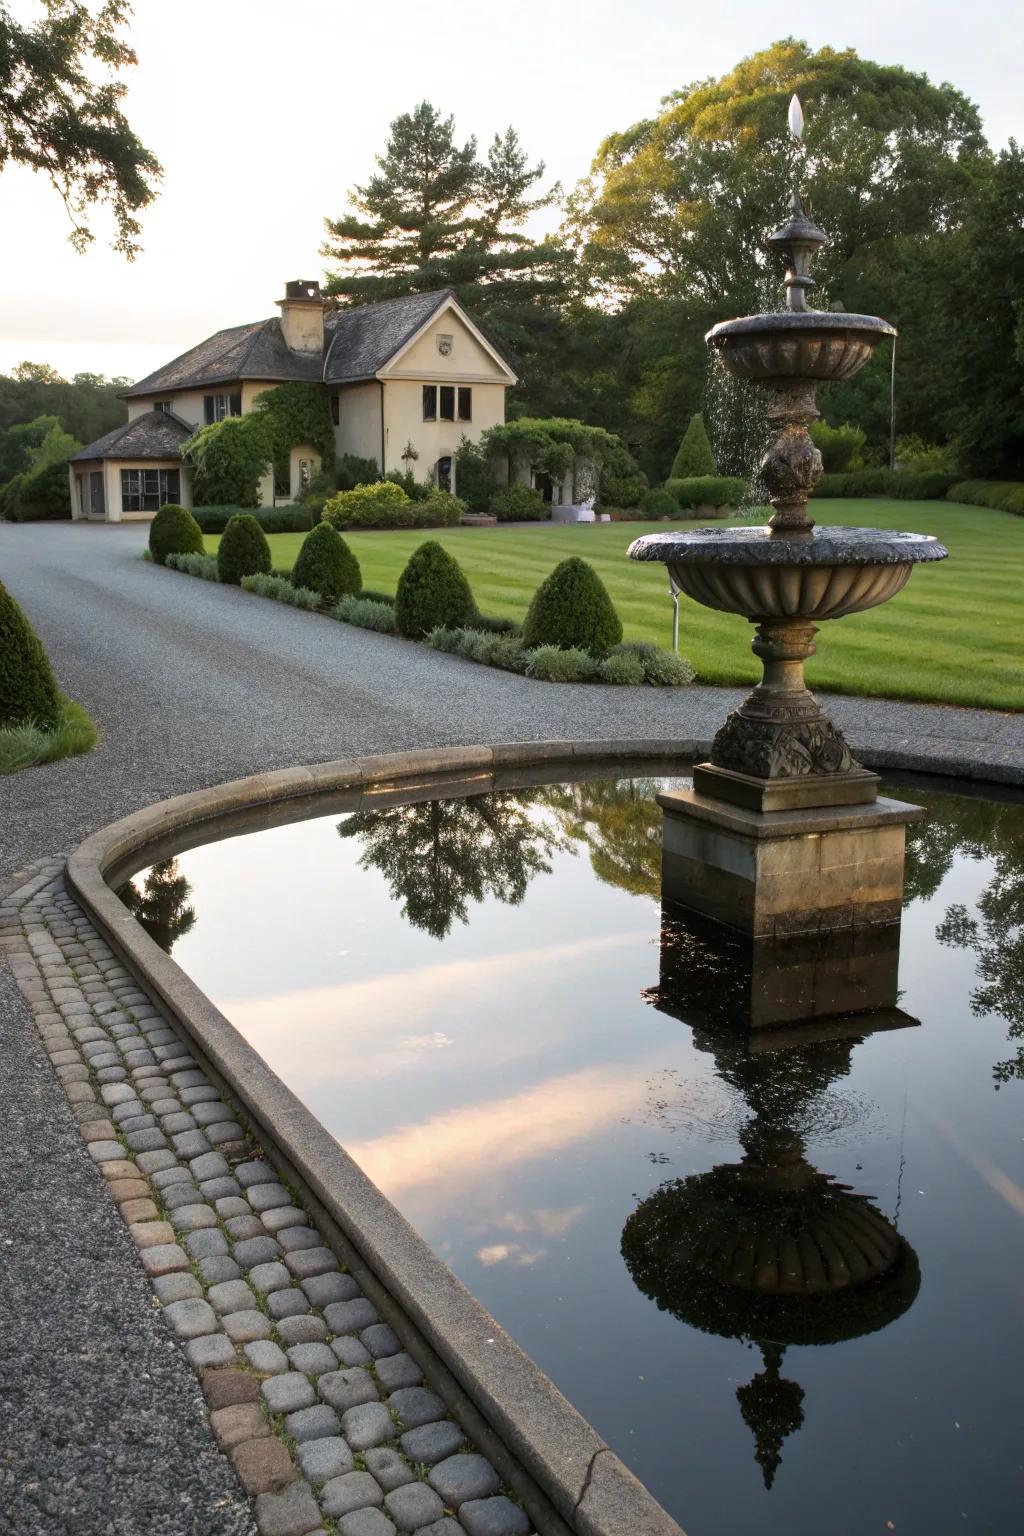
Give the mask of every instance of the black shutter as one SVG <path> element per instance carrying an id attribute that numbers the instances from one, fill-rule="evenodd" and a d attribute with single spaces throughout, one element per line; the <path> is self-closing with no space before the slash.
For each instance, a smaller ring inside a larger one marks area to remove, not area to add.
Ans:
<path id="1" fill-rule="evenodd" d="M 204 396 L 204 419 L 206 424 L 211 424 L 215 421 L 214 410 L 214 396 Z"/>

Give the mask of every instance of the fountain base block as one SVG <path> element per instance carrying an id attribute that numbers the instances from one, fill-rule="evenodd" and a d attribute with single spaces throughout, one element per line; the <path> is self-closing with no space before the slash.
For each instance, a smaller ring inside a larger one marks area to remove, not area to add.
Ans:
<path id="1" fill-rule="evenodd" d="M 664 812 L 662 852 L 662 896 L 737 931 L 762 939 L 899 922 L 902 907 L 906 826 L 925 817 L 923 808 L 882 797 L 870 803 L 759 812 L 693 790 L 662 793 L 656 797 Z"/>
<path id="2" fill-rule="evenodd" d="M 783 778 L 767 778 L 748 774 L 710 762 L 704 762 L 694 768 L 694 786 L 696 791 L 707 797 L 723 800 L 750 810 L 764 812 L 873 803 L 876 799 L 880 780 L 877 774 L 858 766 L 848 772 L 808 774 Z"/>

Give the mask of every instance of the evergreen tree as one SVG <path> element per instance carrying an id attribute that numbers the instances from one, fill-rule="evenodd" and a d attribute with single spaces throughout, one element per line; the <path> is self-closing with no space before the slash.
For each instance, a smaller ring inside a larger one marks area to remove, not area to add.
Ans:
<path id="1" fill-rule="evenodd" d="M 377 157 L 378 173 L 351 193 L 353 210 L 326 224 L 328 238 L 321 251 L 329 262 L 341 263 L 326 279 L 325 291 L 347 301 L 366 302 L 449 287 L 478 315 L 492 316 L 503 334 L 518 327 L 512 310 L 562 286 L 564 259 L 551 243 L 535 243 L 521 228 L 530 215 L 554 203 L 561 193 L 557 184 L 543 194 L 536 189 L 544 173 L 544 162 L 532 165 L 513 128 L 495 136 L 484 159 L 478 158 L 476 139 L 458 144 L 453 117 L 444 117 L 430 102 L 424 102 L 393 120 L 384 154 Z"/>
<path id="2" fill-rule="evenodd" d="M 689 478 L 716 475 L 716 466 L 702 413 L 697 413 L 692 416 L 672 465 L 670 478 Z"/>

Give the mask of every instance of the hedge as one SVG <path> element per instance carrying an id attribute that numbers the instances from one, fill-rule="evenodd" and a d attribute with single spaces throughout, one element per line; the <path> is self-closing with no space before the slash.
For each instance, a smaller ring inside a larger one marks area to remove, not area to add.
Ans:
<path id="1" fill-rule="evenodd" d="M 819 481 L 812 494 L 821 498 L 858 498 L 881 497 L 912 500 L 944 499 L 957 478 L 952 474 L 937 472 L 918 473 L 873 469 L 856 471 L 847 474 L 825 475 Z"/>
<path id="2" fill-rule="evenodd" d="M 646 518 L 653 520 L 668 519 L 679 517 L 680 504 L 667 485 L 664 489 L 649 489 L 642 494 L 639 505 L 640 510 Z"/>
<path id="3" fill-rule="evenodd" d="M 501 522 L 519 522 L 548 520 L 551 516 L 551 509 L 545 502 L 540 492 L 525 485 L 516 484 L 499 491 L 491 499 L 487 510 Z"/>
<path id="4" fill-rule="evenodd" d="M 1024 516 L 1024 482 L 1002 482 L 979 480 L 965 480 L 954 483 L 946 493 L 947 500 L 1001 510 Z"/>
<path id="5" fill-rule="evenodd" d="M 295 504 L 273 508 L 248 509 L 235 505 L 212 506 L 192 509 L 194 518 L 204 534 L 221 534 L 232 516 L 243 512 L 254 517 L 266 533 L 293 532 L 308 532 L 314 525 L 312 510 L 306 505 Z"/>
<path id="6" fill-rule="evenodd" d="M 744 499 L 748 489 L 746 481 L 740 477 L 714 475 L 683 478 L 670 478 L 665 484 L 665 490 L 672 494 L 681 509 L 688 509 L 702 505 L 738 507 Z"/>

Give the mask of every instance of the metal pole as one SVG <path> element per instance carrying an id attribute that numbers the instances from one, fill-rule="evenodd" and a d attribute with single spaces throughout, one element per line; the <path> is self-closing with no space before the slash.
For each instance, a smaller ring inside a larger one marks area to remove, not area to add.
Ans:
<path id="1" fill-rule="evenodd" d="M 892 343 L 890 393 L 890 426 L 889 465 L 890 471 L 895 471 L 896 445 L 895 389 L 896 337 L 894 337 Z"/>
<path id="2" fill-rule="evenodd" d="M 679 604 L 680 590 L 675 583 L 670 570 L 669 577 L 670 593 L 672 597 L 674 607 L 673 620 L 673 651 L 677 656 L 679 652 Z"/>

